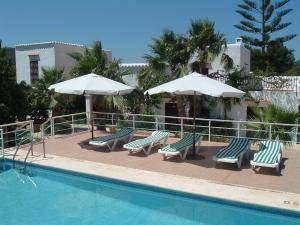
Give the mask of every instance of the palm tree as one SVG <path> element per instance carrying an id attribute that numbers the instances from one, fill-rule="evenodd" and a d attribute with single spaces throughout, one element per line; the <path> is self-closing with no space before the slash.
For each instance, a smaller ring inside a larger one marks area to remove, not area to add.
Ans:
<path id="1" fill-rule="evenodd" d="M 227 73 L 233 68 L 233 61 L 225 52 L 227 47 L 227 43 L 224 34 L 215 31 L 214 23 L 206 19 L 203 20 L 197 20 L 191 21 L 191 26 L 188 32 L 189 36 L 188 46 L 189 46 L 191 54 L 191 58 L 193 61 L 190 65 L 190 69 L 194 72 L 196 72 L 204 74 L 208 74 L 208 66 L 216 57 L 221 56 L 221 63 Z M 203 100 L 203 96 L 197 96 L 198 104 L 193 107 L 197 108 L 196 112 L 200 112 L 199 106 Z"/>
<path id="2" fill-rule="evenodd" d="M 187 64 L 190 57 L 190 54 L 187 43 L 188 43 L 188 39 L 184 36 L 175 34 L 173 31 L 167 30 L 163 32 L 161 37 L 154 39 L 150 47 L 152 54 L 145 56 L 146 62 L 150 65 L 144 70 L 143 70 L 139 77 L 139 84 L 145 89 L 151 86 L 157 85 L 162 83 L 168 81 L 175 79 L 181 76 L 187 72 Z M 183 100 L 181 96 L 177 96 L 177 106 L 179 115 L 182 116 L 185 114 L 183 104 Z"/>
<path id="3" fill-rule="evenodd" d="M 34 86 L 29 98 L 31 99 L 32 108 L 34 109 L 33 116 L 34 117 L 40 117 L 44 118 L 48 117 L 48 110 L 54 108 L 57 104 L 58 103 L 57 98 L 58 94 L 54 93 L 54 91 L 48 89 L 50 85 L 61 81 L 63 76 L 63 70 L 54 68 L 55 69 L 50 69 L 42 68 L 42 70 L 43 76 L 37 82 L 35 86 Z"/>
<path id="4" fill-rule="evenodd" d="M 80 53 L 76 52 L 72 53 L 69 53 L 69 56 L 75 60 L 76 62 L 75 66 L 73 68 L 70 73 L 74 76 L 79 76 L 93 72 L 97 74 L 103 74 L 103 72 L 108 62 L 107 57 L 105 53 L 102 49 L 102 45 L 100 41 L 96 41 L 98 42 L 95 42 L 91 49 L 87 48 L 85 49 L 84 53 Z"/>
<path id="5" fill-rule="evenodd" d="M 79 76 L 90 73 L 95 73 L 123 83 L 122 76 L 123 76 L 129 73 L 127 71 L 121 70 L 120 66 L 121 60 L 119 59 L 114 59 L 111 61 L 108 60 L 105 52 L 103 51 L 101 41 L 96 41 L 91 49 L 87 48 L 85 49 L 84 53 L 77 53 L 79 52 L 70 53 L 68 55 L 76 61 L 75 65 L 72 69 L 70 73 L 74 76 Z"/>
<path id="6" fill-rule="evenodd" d="M 253 114 L 253 117 L 251 121 L 257 122 L 270 123 L 297 124 L 300 114 L 299 112 L 296 112 L 290 109 L 285 109 L 272 104 L 264 108 L 260 108 L 255 106 L 250 108 Z M 297 137 L 297 133 L 294 129 L 296 127 L 286 126 L 272 125 L 271 128 L 272 134 L 271 138 L 276 138 L 278 137 L 281 141 L 285 142 L 292 141 Z M 251 123 L 247 125 L 251 130 L 255 130 L 253 137 L 260 139 L 264 139 L 269 138 L 270 125 L 267 124 Z"/>
<path id="7" fill-rule="evenodd" d="M 191 26 L 188 32 L 189 34 L 189 46 L 193 55 L 196 59 L 191 66 L 192 71 L 194 71 L 205 74 L 206 71 L 203 71 L 207 68 L 207 64 L 211 63 L 217 56 L 221 55 L 221 61 L 226 71 L 230 70 L 233 66 L 233 61 L 225 52 L 227 47 L 227 43 L 224 34 L 215 31 L 214 23 L 209 21 L 210 20 L 195 20 L 191 22 Z"/>
<path id="8" fill-rule="evenodd" d="M 129 72 L 120 68 L 121 59 L 114 59 L 111 61 L 108 60 L 106 55 L 102 48 L 102 45 L 100 41 L 96 41 L 91 49 L 87 48 L 85 49 L 84 53 L 70 53 L 69 56 L 74 59 L 76 63 L 70 73 L 74 76 L 79 76 L 90 73 L 95 73 L 119 82 L 124 83 L 122 77 Z M 101 96 L 97 96 L 94 100 L 94 102 L 101 102 L 104 98 L 104 100 L 112 112 L 114 108 L 123 109 L 124 107 L 125 101 L 123 97 L 105 96 L 106 97 Z"/>

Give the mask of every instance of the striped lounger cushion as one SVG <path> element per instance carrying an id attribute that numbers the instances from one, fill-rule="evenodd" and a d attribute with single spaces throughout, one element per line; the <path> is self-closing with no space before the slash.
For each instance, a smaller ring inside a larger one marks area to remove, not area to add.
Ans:
<path id="1" fill-rule="evenodd" d="M 219 151 L 215 156 L 218 159 L 227 158 L 234 159 L 238 158 L 239 155 L 248 148 L 249 143 L 249 139 L 247 138 L 234 138 L 230 141 L 229 145 Z"/>
<path id="2" fill-rule="evenodd" d="M 259 152 L 255 154 L 254 153 L 254 157 L 253 162 L 258 163 L 270 164 L 274 164 L 278 162 L 278 154 L 280 154 L 281 148 L 281 143 L 278 141 L 273 141 L 269 140 L 267 141 L 263 141 L 261 145 L 260 144 Z"/>
<path id="3" fill-rule="evenodd" d="M 165 138 L 169 135 L 169 133 L 165 131 L 154 131 L 150 136 L 145 138 L 136 140 L 129 143 L 123 147 L 130 148 L 138 149 L 151 144 L 151 143 L 155 143 Z"/>
<path id="4" fill-rule="evenodd" d="M 96 138 L 89 142 L 100 142 L 104 143 L 116 140 L 117 139 L 119 139 L 126 136 L 130 135 L 134 130 L 133 128 L 122 128 L 121 130 L 113 134 L 105 136 L 103 136 Z"/>
<path id="5" fill-rule="evenodd" d="M 192 133 L 188 133 L 184 135 L 182 139 L 175 143 L 168 145 L 160 150 L 162 151 L 160 152 L 179 152 L 184 150 L 188 147 L 193 145 L 193 135 Z M 197 142 L 201 137 L 201 135 L 199 134 L 195 134 L 195 141 Z"/>

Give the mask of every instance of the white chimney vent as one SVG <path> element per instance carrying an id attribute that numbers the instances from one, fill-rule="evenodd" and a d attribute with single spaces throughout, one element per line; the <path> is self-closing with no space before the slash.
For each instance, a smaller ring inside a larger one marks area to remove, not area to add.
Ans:
<path id="1" fill-rule="evenodd" d="M 235 43 L 238 44 L 242 44 L 243 42 L 243 38 L 242 37 L 239 37 L 235 38 Z"/>

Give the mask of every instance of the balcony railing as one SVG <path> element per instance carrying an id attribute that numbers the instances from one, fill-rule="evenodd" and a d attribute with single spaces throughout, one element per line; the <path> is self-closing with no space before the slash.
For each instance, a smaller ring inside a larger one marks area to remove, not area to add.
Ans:
<path id="1" fill-rule="evenodd" d="M 93 129 L 104 130 L 108 128 L 132 127 L 138 130 L 150 131 L 159 130 L 167 130 L 178 137 L 182 137 L 185 132 L 192 132 L 193 128 L 192 122 L 193 118 L 189 117 L 179 117 L 155 115 L 145 115 L 141 114 L 93 112 L 91 116 L 85 113 L 80 113 L 60 116 L 51 118 L 42 125 L 41 128 L 42 137 L 53 136 L 69 135 L 90 130 L 93 123 Z M 299 129 L 299 124 L 267 123 L 255 121 L 240 121 L 232 120 L 212 119 L 196 118 L 196 132 L 201 133 L 206 141 L 227 141 L 233 137 L 247 137 L 255 141 L 278 138 L 282 141 L 288 144 L 293 144 L 298 143 Z"/>
<path id="2" fill-rule="evenodd" d="M 52 117 L 45 121 L 41 126 L 41 135 L 42 139 L 43 139 L 50 136 L 63 135 L 68 135 L 81 132 L 90 130 L 90 128 L 89 124 L 90 118 L 88 114 L 84 112 L 80 113 L 78 113 L 59 116 Z"/>
<path id="3" fill-rule="evenodd" d="M 0 149 L 2 149 L 2 155 L 4 158 L 5 152 L 6 151 L 8 151 L 12 149 L 20 143 L 23 139 L 27 137 L 28 138 L 33 139 L 34 133 L 33 120 L 29 120 L 31 121 L 25 121 L 7 124 L 4 124 L 0 125 Z"/>
<path id="4" fill-rule="evenodd" d="M 239 86 L 243 89 L 253 91 L 271 90 L 276 91 L 291 91 L 296 93 L 297 95 L 299 91 L 300 77 L 300 76 L 277 76 L 279 75 L 264 77 L 266 76 L 256 76 L 246 75 L 240 82 Z M 230 78 L 226 75 L 221 74 L 217 73 L 213 73 L 208 75 L 209 77 L 217 80 L 221 82 L 226 83 Z"/>

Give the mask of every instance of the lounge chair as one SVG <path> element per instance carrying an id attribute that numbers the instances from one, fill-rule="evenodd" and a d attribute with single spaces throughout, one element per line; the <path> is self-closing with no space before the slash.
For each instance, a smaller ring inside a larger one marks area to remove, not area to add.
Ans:
<path id="1" fill-rule="evenodd" d="M 128 143 L 122 147 L 129 150 L 129 153 L 143 151 L 146 155 L 150 154 L 151 150 L 153 146 L 154 145 L 161 142 L 163 139 L 163 146 L 165 145 L 168 138 L 169 134 L 167 131 L 154 131 L 150 136 L 145 138 L 136 140 Z"/>
<path id="2" fill-rule="evenodd" d="M 236 138 L 232 138 L 228 146 L 225 147 L 221 149 L 213 156 L 213 160 L 217 162 L 233 163 L 237 163 L 238 168 L 241 168 L 242 160 L 243 162 L 243 157 L 249 153 L 251 141 L 247 138 L 240 138 L 234 137 Z"/>
<path id="3" fill-rule="evenodd" d="M 193 133 L 186 133 L 181 140 L 178 141 L 174 143 L 168 145 L 158 151 L 159 153 L 163 155 L 163 159 L 165 160 L 166 158 L 170 156 L 174 156 L 179 155 L 183 161 L 185 159 L 188 152 L 191 148 L 193 145 Z M 196 152 L 198 152 L 202 137 L 200 134 L 195 134 L 195 144 L 199 146 L 196 147 Z"/>
<path id="4" fill-rule="evenodd" d="M 262 141 L 258 152 L 254 154 L 254 158 L 250 162 L 251 165 L 254 170 L 257 167 L 268 167 L 275 168 L 277 173 L 279 173 L 280 169 L 280 165 L 282 154 L 283 145 L 280 141 L 276 140 L 269 140 L 265 141 Z"/>
<path id="5" fill-rule="evenodd" d="M 115 149 L 115 148 L 118 142 L 122 140 L 126 141 L 130 141 L 135 131 L 133 128 L 122 128 L 122 129 L 110 135 L 98 137 L 91 140 L 89 142 L 90 145 L 103 146 L 107 146 L 111 152 L 112 151 Z"/>

